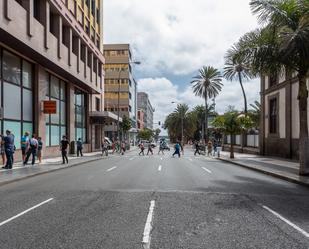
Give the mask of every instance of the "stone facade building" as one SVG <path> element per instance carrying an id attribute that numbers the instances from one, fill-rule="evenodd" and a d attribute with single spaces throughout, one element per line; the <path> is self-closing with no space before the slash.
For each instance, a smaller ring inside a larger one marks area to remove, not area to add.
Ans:
<path id="1" fill-rule="evenodd" d="M 103 134 L 102 119 L 92 118 L 92 112 L 102 112 L 104 103 L 103 98 L 103 75 L 102 70 L 104 62 L 103 49 L 103 43 L 102 0 L 1 0 L 0 5 L 0 65 L 1 105 L 3 116 L 0 122 L 1 134 L 8 128 L 14 133 L 17 150 L 16 154 L 20 156 L 20 137 L 25 131 L 29 131 L 42 137 L 44 143 L 43 156 L 51 156 L 59 153 L 59 142 L 62 135 L 67 135 L 70 141 L 76 141 L 80 136 L 85 144 L 85 151 L 91 151 L 97 149 Z M 57 110 L 55 114 L 44 114 L 42 108 L 44 100 L 51 100 L 56 101 Z"/>

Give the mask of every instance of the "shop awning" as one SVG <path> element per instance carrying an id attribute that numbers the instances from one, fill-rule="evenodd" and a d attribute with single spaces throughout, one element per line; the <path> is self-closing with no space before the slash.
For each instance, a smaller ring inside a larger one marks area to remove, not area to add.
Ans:
<path id="1" fill-rule="evenodd" d="M 92 121 L 92 123 L 99 123 L 101 124 L 113 122 L 117 122 L 118 118 L 119 117 L 115 114 L 111 112 L 105 111 L 101 112 L 95 111 L 91 112 L 90 111 L 89 115 Z M 119 118 L 119 122 L 122 122 L 122 118 L 120 116 Z"/>

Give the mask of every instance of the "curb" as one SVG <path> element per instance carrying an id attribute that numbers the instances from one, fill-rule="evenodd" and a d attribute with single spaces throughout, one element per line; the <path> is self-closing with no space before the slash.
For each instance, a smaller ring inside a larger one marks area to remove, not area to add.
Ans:
<path id="1" fill-rule="evenodd" d="M 240 163 L 231 161 L 227 159 L 219 158 L 215 158 L 218 160 L 226 162 L 232 164 L 242 167 L 258 172 L 274 177 L 284 180 L 301 185 L 307 187 L 309 187 L 309 183 L 306 183 L 300 180 L 289 177 L 278 173 L 267 171 L 266 170 L 257 168 Z"/>
<path id="2" fill-rule="evenodd" d="M 41 172 L 39 172 L 29 175 L 23 176 L 19 178 L 14 179 L 1 182 L 0 181 L 0 186 L 1 186 L 16 182 L 30 178 L 54 172 L 66 169 L 88 163 L 101 160 L 103 160 L 106 158 L 97 158 L 93 159 L 90 159 L 92 160 L 82 162 L 74 163 L 70 165 L 63 167 L 49 170 Z"/>

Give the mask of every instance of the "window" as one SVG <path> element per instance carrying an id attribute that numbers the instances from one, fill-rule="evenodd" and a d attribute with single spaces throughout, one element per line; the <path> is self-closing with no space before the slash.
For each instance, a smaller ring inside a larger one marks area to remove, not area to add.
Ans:
<path id="1" fill-rule="evenodd" d="M 88 8 L 90 4 L 90 0 L 86 0 L 85 2 L 87 6 Z"/>
<path id="2" fill-rule="evenodd" d="M 31 133 L 33 130 L 33 96 L 32 92 L 33 70 L 33 65 L 19 57 L 7 51 L 0 48 L 0 52 L 2 53 L 2 67 L 0 73 L 0 99 L 2 103 L 4 119 L 0 121 L 0 131 L 3 135 L 6 129 L 10 129 L 15 137 L 15 145 L 18 150 L 20 147 L 20 139 L 21 135 L 24 131 L 28 131 Z"/>
<path id="3" fill-rule="evenodd" d="M 129 91 L 129 99 L 132 99 L 132 95 Z"/>
<path id="4" fill-rule="evenodd" d="M 65 100 L 66 92 L 65 82 L 62 81 L 53 75 L 49 75 L 48 90 L 46 98 L 48 100 L 52 100 L 56 101 L 57 114 L 46 115 L 46 146 L 58 146 L 63 135 L 66 135 L 66 104 Z"/>
<path id="5" fill-rule="evenodd" d="M 129 104 L 129 112 L 132 112 L 132 108 Z"/>
<path id="6" fill-rule="evenodd" d="M 100 99 L 96 97 L 96 111 L 100 111 L 100 103 L 101 103 Z"/>
<path id="7" fill-rule="evenodd" d="M 269 133 L 274 134 L 276 134 L 278 131 L 278 105 L 277 98 L 273 98 L 269 100 Z"/>
<path id="8" fill-rule="evenodd" d="M 100 10 L 98 7 L 96 10 L 96 20 L 97 24 L 100 24 Z"/>
<path id="9" fill-rule="evenodd" d="M 75 93 L 75 139 L 77 142 L 78 138 L 81 138 L 83 142 L 86 142 L 87 141 L 87 137 L 86 132 L 87 134 L 86 119 L 86 94 L 78 90 L 76 90 Z"/>

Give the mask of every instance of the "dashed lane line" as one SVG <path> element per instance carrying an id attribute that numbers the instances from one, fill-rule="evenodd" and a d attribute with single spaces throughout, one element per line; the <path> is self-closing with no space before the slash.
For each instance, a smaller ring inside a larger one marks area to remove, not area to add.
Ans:
<path id="1" fill-rule="evenodd" d="M 18 214 L 0 223 L 0 227 L 19 217 L 39 207 L 53 200 L 53 198 L 51 198 L 38 204 Z"/>
<path id="2" fill-rule="evenodd" d="M 111 168 L 110 168 L 106 171 L 109 172 L 117 168 L 116 166 Z"/>
<path id="3" fill-rule="evenodd" d="M 151 236 L 152 226 L 153 215 L 155 206 L 155 200 L 152 200 L 150 203 L 149 211 L 148 214 L 144 230 L 143 235 L 142 244 L 144 249 L 150 249 Z"/>
<path id="4" fill-rule="evenodd" d="M 204 167 L 201 168 L 210 174 L 213 174 L 211 173 L 213 172 L 208 169 Z"/>
<path id="5" fill-rule="evenodd" d="M 290 226 L 302 234 L 307 238 L 309 238 L 309 233 L 299 227 L 287 219 L 282 216 L 278 213 L 270 208 L 266 206 L 262 205 L 263 208 L 274 215 L 275 216 Z"/>
<path id="6" fill-rule="evenodd" d="M 161 164 L 158 168 L 158 171 L 162 171 L 162 167 Z"/>

